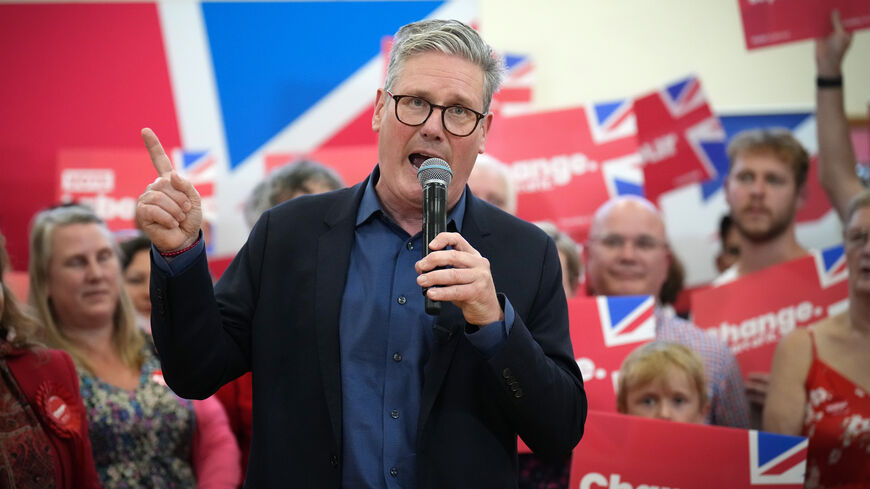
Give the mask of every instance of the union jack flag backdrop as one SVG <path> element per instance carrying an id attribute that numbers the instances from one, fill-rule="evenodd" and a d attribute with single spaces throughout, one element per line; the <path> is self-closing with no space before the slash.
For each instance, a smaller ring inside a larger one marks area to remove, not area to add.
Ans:
<path id="1" fill-rule="evenodd" d="M 169 153 L 180 147 L 186 156 L 174 161 L 183 170 L 199 173 L 193 151 L 211 161 L 212 174 L 200 189 L 214 197 L 214 252 L 232 254 L 241 246 L 248 232 L 240 211 L 248 192 L 263 177 L 265 155 L 275 153 L 307 154 L 317 151 L 344 149 L 345 181 L 355 183 L 375 166 L 371 154 L 347 149 L 370 145 L 376 140 L 370 126 L 372 105 L 383 78 L 382 40 L 406 23 L 426 18 L 453 18 L 470 23 L 477 17 L 476 1 L 348 2 L 230 2 L 156 1 L 135 3 L 0 4 L 0 45 L 16 47 L 0 51 L 0 64 L 9 76 L 0 77 L 0 101 L 5 110 L 0 122 L 0 145 L 4 150 L 4 178 L 0 180 L 1 224 L 17 269 L 26 268 L 28 221 L 34 213 L 59 198 L 58 157 L 64 151 L 131 150 L 139 157 L 125 165 L 150 167 L 138 133 L 142 127 L 152 127 Z M 157 176 L 151 168 L 147 176 L 118 191 L 135 197 Z M 131 204 L 106 194 L 108 205 L 120 208 Z"/>

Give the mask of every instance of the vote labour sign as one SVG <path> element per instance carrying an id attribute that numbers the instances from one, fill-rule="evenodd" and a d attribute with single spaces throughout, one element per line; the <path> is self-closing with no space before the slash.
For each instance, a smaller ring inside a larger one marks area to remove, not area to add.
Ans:
<path id="1" fill-rule="evenodd" d="M 850 31 L 870 27 L 870 3 L 865 0 L 791 0 L 787 1 L 763 0 L 739 0 L 745 39 L 747 50 L 807 39 L 825 37 L 832 32 L 830 17 L 833 10 L 838 10 L 841 16 L 841 21 L 845 29 Z"/>
<path id="2" fill-rule="evenodd" d="M 583 489 L 678 489 L 711 488 L 744 489 L 755 488 L 798 489 L 803 488 L 807 449 L 807 438 L 715 426 L 682 423 L 609 413 L 589 411 L 584 436 L 573 453 L 569 487 Z"/>
<path id="3" fill-rule="evenodd" d="M 651 296 L 599 296 L 595 297 L 579 297 L 568 300 L 570 332 L 575 357 L 582 374 L 589 410 L 616 412 L 616 394 L 619 371 L 624 358 L 636 348 L 655 339 L 655 299 Z M 519 440 L 518 449 L 519 453 L 528 453 L 529 449 Z"/>
<path id="4" fill-rule="evenodd" d="M 798 327 L 804 327 L 847 309 L 848 285 L 844 248 L 838 245 L 783 264 L 765 269 L 720 286 L 702 290 L 692 295 L 692 313 L 695 324 L 727 343 L 736 356 L 744 377 L 751 372 L 768 372 L 776 344 L 782 337 Z"/>
<path id="5" fill-rule="evenodd" d="M 636 98 L 634 102 L 634 112 L 636 117 L 638 149 L 643 162 L 645 197 L 655 203 L 661 194 L 679 187 L 717 177 L 728 165 L 725 149 L 725 131 L 709 106 L 698 79 L 694 77 L 688 77 L 646 95 Z"/>
<path id="6" fill-rule="evenodd" d="M 508 166 L 518 191 L 517 216 L 530 221 L 548 220 L 580 242 L 585 241 L 592 214 L 605 201 L 617 195 L 642 193 L 642 179 L 636 147 L 634 117 L 631 111 L 631 100 L 619 102 L 502 117 L 493 126 L 487 138 L 487 154 Z"/>
<path id="7" fill-rule="evenodd" d="M 130 229 L 135 228 L 134 218 L 137 199 L 147 185 L 154 181 L 156 174 L 146 152 L 140 149 L 130 150 L 108 149 L 72 149 L 60 151 L 58 158 L 57 165 L 58 184 L 55 197 L 61 202 L 77 202 L 92 208 L 99 217 L 103 219 L 111 230 Z"/>
<path id="8" fill-rule="evenodd" d="M 652 341 L 655 337 L 655 299 L 651 296 L 628 296 L 612 297 L 601 296 L 575 298 L 568 301 L 569 309 L 570 329 L 574 354 L 583 376 L 584 384 L 590 409 L 613 412 L 616 410 L 616 392 L 619 370 L 625 357 L 639 346 Z"/>

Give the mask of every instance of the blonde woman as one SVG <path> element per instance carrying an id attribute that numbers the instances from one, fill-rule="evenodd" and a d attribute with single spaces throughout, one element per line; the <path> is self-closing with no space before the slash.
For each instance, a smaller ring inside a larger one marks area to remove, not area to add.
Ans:
<path id="1" fill-rule="evenodd" d="M 163 382 L 160 365 L 150 338 L 137 328 L 131 303 L 122 286 L 121 267 L 116 244 L 104 223 L 89 209 L 79 206 L 66 206 L 43 211 L 35 217 L 30 240 L 30 301 L 44 325 L 44 339 L 49 345 L 68 351 L 78 367 L 82 398 L 86 407 L 95 464 L 104 488 L 201 487 L 235 487 L 239 479 L 239 452 L 228 426 L 225 414 L 215 400 L 209 400 L 204 413 L 191 401 L 177 397 Z M 215 428 L 222 428 L 223 434 L 215 435 Z"/>

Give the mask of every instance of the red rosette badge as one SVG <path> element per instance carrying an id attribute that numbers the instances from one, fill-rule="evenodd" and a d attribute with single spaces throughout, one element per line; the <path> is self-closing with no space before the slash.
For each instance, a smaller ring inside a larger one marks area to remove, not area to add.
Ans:
<path id="1" fill-rule="evenodd" d="M 167 384 L 162 373 L 162 370 L 158 369 L 152 372 L 151 376 L 151 380 L 160 385 L 165 387 L 168 385 Z"/>
<path id="2" fill-rule="evenodd" d="M 51 381 L 45 381 L 40 386 L 37 392 L 37 408 L 51 430 L 59 436 L 66 438 L 79 434 L 81 429 L 81 406 L 76 402 L 76 398 L 62 385 Z"/>

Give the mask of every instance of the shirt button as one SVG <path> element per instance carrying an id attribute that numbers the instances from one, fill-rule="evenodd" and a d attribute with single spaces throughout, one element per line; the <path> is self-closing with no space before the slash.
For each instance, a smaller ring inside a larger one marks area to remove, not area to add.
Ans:
<path id="1" fill-rule="evenodd" d="M 394 477 L 397 477 L 398 473 L 398 471 L 396 467 L 392 467 L 389 471 L 390 475 Z"/>
<path id="2" fill-rule="evenodd" d="M 403 305 L 405 304 L 407 300 L 406 300 L 405 296 L 399 296 L 397 299 L 398 304 Z"/>
<path id="3" fill-rule="evenodd" d="M 392 410 L 390 414 L 393 419 L 397 419 L 399 418 L 399 414 L 398 410 Z"/>
<path id="4" fill-rule="evenodd" d="M 410 241 L 409 240 L 406 244 L 406 247 L 409 251 L 414 249 L 413 243 Z"/>
<path id="5" fill-rule="evenodd" d="M 397 353 L 394 353 L 393 357 L 392 357 L 395 362 L 401 362 L 402 360 L 402 356 L 400 353 L 396 352 Z"/>

